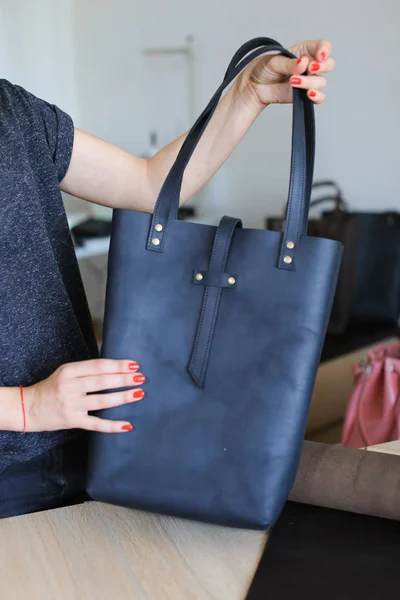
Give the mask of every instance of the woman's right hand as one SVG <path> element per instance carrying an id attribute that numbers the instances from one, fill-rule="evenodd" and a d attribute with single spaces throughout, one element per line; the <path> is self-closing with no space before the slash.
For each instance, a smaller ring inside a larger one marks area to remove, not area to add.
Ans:
<path id="1" fill-rule="evenodd" d="M 133 426 L 127 421 L 114 421 L 90 415 L 87 412 L 115 407 L 141 400 L 145 395 L 143 389 L 139 388 L 145 381 L 145 376 L 139 372 L 139 364 L 131 361 L 104 359 L 96 359 L 67 364 L 60 367 L 48 378 L 38 383 L 24 389 L 24 399 L 26 415 L 26 432 L 52 431 L 78 428 L 97 432 L 112 433 L 131 431 Z M 128 387 L 135 387 L 123 392 L 100 393 L 104 390 Z"/>

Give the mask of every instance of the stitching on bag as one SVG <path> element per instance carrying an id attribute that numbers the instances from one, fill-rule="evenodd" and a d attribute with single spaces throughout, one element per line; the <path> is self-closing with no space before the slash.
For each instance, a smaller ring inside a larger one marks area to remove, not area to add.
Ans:
<path id="1" fill-rule="evenodd" d="M 198 328 L 198 332 L 196 337 L 195 348 L 193 354 L 193 359 L 196 363 L 197 357 L 198 349 L 202 332 L 205 313 L 206 313 L 208 305 L 209 287 L 206 287 L 205 293 L 203 301 L 203 306 Z M 213 246 L 213 250 L 210 263 L 210 270 L 212 270 L 215 259 L 216 252 L 218 247 L 218 242 L 220 233 L 220 229 L 218 227 L 216 234 Z M 204 369 L 204 364 L 207 358 L 207 354 L 204 357 L 200 367 L 200 378 L 201 380 Z M 207 348 L 208 343 L 207 341 L 205 352 L 207 353 Z"/>
<path id="2" fill-rule="evenodd" d="M 301 205 L 300 208 L 300 216 L 304 210 L 305 206 L 304 207 L 305 197 L 305 193 L 307 193 L 305 189 L 305 157 L 304 155 L 304 159 L 302 162 L 302 172 L 301 189 L 305 191 L 304 192 Z M 298 217 L 297 221 L 295 242 L 297 243 L 299 239 L 299 228 L 301 219 L 299 218 Z"/>
<path id="3" fill-rule="evenodd" d="M 222 290 L 218 289 L 216 298 L 214 304 L 211 326 L 207 340 L 205 352 L 203 359 L 201 369 L 200 371 L 202 379 L 207 362 L 210 351 L 212 339 L 215 327 L 216 319 L 218 308 L 220 303 Z M 231 242 L 234 230 L 236 227 L 232 229 L 226 241 L 225 246 L 223 253 L 222 264 L 218 265 L 221 267 L 222 273 L 225 269 L 227 256 Z M 220 230 L 218 230 L 215 242 L 214 249 L 216 250 L 218 246 L 217 243 L 217 237 Z"/>
<path id="4" fill-rule="evenodd" d="M 215 297 L 211 324 L 207 339 L 204 356 L 201 362 L 200 371 L 200 382 L 203 377 L 209 355 L 213 335 L 215 327 L 216 317 L 221 297 L 222 290 L 218 288 L 216 299 Z M 203 301 L 203 306 L 198 327 L 198 332 L 196 336 L 195 345 L 193 352 L 193 363 L 196 363 L 200 340 L 202 333 L 205 313 L 208 309 L 209 297 L 209 289 L 207 286 Z M 222 260 L 222 264 L 220 266 L 223 273 L 234 230 L 237 225 L 235 225 L 225 243 Z M 210 265 L 210 270 L 213 270 L 216 255 L 218 248 L 221 230 L 218 228 L 216 233 Z"/>
<path id="5" fill-rule="evenodd" d="M 196 337 L 195 348 L 193 354 L 193 359 L 195 363 L 196 361 L 203 327 L 204 317 L 208 307 L 209 288 L 207 286 L 203 300 L 203 306 L 198 328 L 198 332 Z M 215 257 L 218 246 L 218 242 L 220 233 L 220 229 L 218 227 L 216 234 L 213 246 L 213 250 L 210 263 L 210 270 L 212 270 L 214 265 Z M 202 377 L 203 373 L 207 356 L 208 348 L 208 340 L 206 344 L 205 354 L 200 367 L 200 380 Z"/>
<path id="6" fill-rule="evenodd" d="M 280 264 L 284 269 L 288 270 L 292 270 L 294 268 L 290 265 L 286 266 L 283 262 L 283 256 L 285 249 L 285 245 L 287 240 L 290 235 L 289 227 L 286 234 L 285 232 L 283 237 L 281 250 L 280 255 Z M 290 192 L 288 205 L 287 222 L 290 223 L 290 218 L 292 210 L 293 196 L 293 187 L 292 185 Z M 305 190 L 304 189 L 305 177 L 305 160 L 302 161 L 301 180 L 301 189 Z M 295 240 L 296 246 L 299 239 L 299 232 L 300 218 L 297 218 Z M 296 154 L 294 152 L 293 163 L 293 172 L 295 171 L 295 167 L 297 163 Z M 305 207 L 304 204 L 305 197 L 303 197 L 301 206 L 300 207 L 300 213 L 302 213 Z"/>
<path id="7" fill-rule="evenodd" d="M 283 268 L 290 271 L 290 267 L 283 263 L 283 257 L 285 245 L 287 239 L 290 234 L 289 227 L 288 227 L 285 232 L 283 236 L 281 249 L 280 254 L 280 263 Z M 286 223 L 289 224 L 291 223 L 291 217 L 293 198 L 293 185 L 291 185 L 288 204 L 288 210 L 286 218 Z M 293 160 L 293 172 L 295 171 L 296 159 L 296 153 L 294 153 Z"/>
<path id="8" fill-rule="evenodd" d="M 218 242 L 220 233 L 220 229 L 218 227 L 216 234 L 214 242 L 212 254 L 210 264 L 210 270 L 213 270 L 214 263 L 215 259 L 215 255 L 217 251 L 218 246 Z"/>
<path id="9" fill-rule="evenodd" d="M 208 297 L 209 293 L 209 289 L 210 288 L 206 287 L 203 299 L 201 315 L 200 316 L 197 335 L 196 336 L 195 345 L 193 353 L 193 360 L 194 364 L 196 362 L 196 358 L 198 351 L 198 347 L 200 340 L 202 329 L 203 327 L 204 315 L 207 309 Z"/>
<path id="10" fill-rule="evenodd" d="M 226 271 L 226 267 L 227 257 L 231 243 L 234 231 L 235 230 L 237 226 L 237 222 L 236 221 L 235 227 L 231 229 L 231 231 L 226 242 L 224 250 L 221 268 L 222 272 Z"/>
<path id="11" fill-rule="evenodd" d="M 159 217 L 159 207 L 157 202 L 155 210 L 152 217 L 152 222 L 149 234 L 149 238 L 148 243 L 150 243 L 150 247 L 152 251 L 158 252 L 160 253 L 164 247 L 164 243 L 167 226 L 169 219 L 169 212 L 161 219 Z M 156 247 L 152 247 L 151 241 L 152 237 L 156 234 L 155 225 L 160 219 L 163 226 L 163 230 L 164 234 L 161 238 L 161 242 L 160 246 Z M 172 196 L 175 196 L 178 186 L 179 179 L 173 188 Z M 179 205 L 179 197 L 178 199 L 178 207 Z"/>
<path id="12" fill-rule="evenodd" d="M 218 308 L 220 302 L 221 292 L 220 287 L 217 291 L 217 296 L 214 303 L 213 315 L 212 316 L 212 321 L 209 333 L 207 340 L 205 354 L 202 362 L 200 374 L 201 379 L 203 376 L 210 350 L 211 344 L 212 339 L 215 327 L 216 316 Z"/>
<path id="13" fill-rule="evenodd" d="M 206 287 L 203 299 L 202 306 L 202 311 L 200 317 L 197 334 L 196 336 L 195 345 L 193 352 L 193 363 L 196 363 L 197 359 L 198 349 L 199 344 L 203 326 L 204 316 L 207 309 L 208 298 L 209 292 L 209 287 Z M 217 243 L 219 235 L 220 230 L 218 228 L 217 230 L 213 246 L 213 249 L 210 264 L 210 270 L 212 269 L 215 255 L 216 249 L 218 245 Z M 200 369 L 200 378 L 202 371 L 202 366 Z"/>

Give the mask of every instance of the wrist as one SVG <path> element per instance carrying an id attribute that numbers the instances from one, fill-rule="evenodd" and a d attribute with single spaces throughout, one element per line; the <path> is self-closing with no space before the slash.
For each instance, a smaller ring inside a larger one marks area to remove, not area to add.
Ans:
<path id="1" fill-rule="evenodd" d="M 259 115 L 270 103 L 262 103 L 253 85 L 248 76 L 247 72 L 245 71 L 238 76 L 232 88 L 233 101 L 245 107 L 253 116 L 255 120 Z"/>
<path id="2" fill-rule="evenodd" d="M 8 431 L 23 432 L 24 424 L 23 412 L 21 404 L 20 391 L 20 387 L 4 387 L 0 389 L 0 429 L 4 431 Z"/>

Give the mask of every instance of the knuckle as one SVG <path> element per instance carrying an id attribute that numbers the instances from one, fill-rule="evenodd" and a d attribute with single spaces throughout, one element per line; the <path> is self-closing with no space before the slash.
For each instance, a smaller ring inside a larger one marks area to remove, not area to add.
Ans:
<path id="1" fill-rule="evenodd" d="M 110 433 L 117 432 L 118 428 L 114 425 L 116 425 L 113 421 L 107 420 L 101 420 L 99 424 L 100 430 L 101 431 L 105 433 Z"/>
<path id="2" fill-rule="evenodd" d="M 105 388 L 107 384 L 107 382 L 105 376 L 101 375 L 97 375 L 94 379 L 94 386 L 95 390 L 101 390 Z"/>
<path id="3" fill-rule="evenodd" d="M 107 400 L 106 396 L 100 395 L 97 400 L 97 409 L 100 410 L 107 408 L 108 404 L 108 400 Z"/>
<path id="4" fill-rule="evenodd" d="M 60 402 L 59 404 L 59 408 L 60 416 L 62 419 L 66 424 L 70 424 L 71 418 L 70 412 L 70 408 L 68 404 L 64 402 Z"/>
<path id="5" fill-rule="evenodd" d="M 133 398 L 133 396 L 132 391 L 127 391 L 129 392 L 125 392 L 123 398 L 121 399 L 123 403 L 127 404 L 128 403 L 132 402 Z"/>
<path id="6" fill-rule="evenodd" d="M 101 421 L 97 421 L 92 423 L 88 427 L 91 431 L 98 432 L 102 432 L 105 430 Z"/>
<path id="7" fill-rule="evenodd" d="M 66 389 L 66 384 L 64 380 L 60 378 L 55 382 L 54 390 L 57 397 L 62 398 L 65 393 Z"/>
<path id="8" fill-rule="evenodd" d="M 72 375 L 73 367 L 68 364 L 64 364 L 66 365 L 61 365 L 57 370 L 57 376 L 59 380 L 65 380 L 71 377 Z"/>
<path id="9" fill-rule="evenodd" d="M 107 359 L 97 359 L 96 364 L 96 369 L 97 373 L 103 373 L 107 372 L 109 363 Z"/>
<path id="10" fill-rule="evenodd" d="M 112 421 L 110 421 L 110 432 L 113 433 L 119 433 L 123 430 L 122 429 L 121 423 Z"/>
<path id="11" fill-rule="evenodd" d="M 126 373 L 127 371 L 131 371 L 130 370 L 129 364 L 130 365 L 132 361 L 119 360 L 117 363 L 116 368 L 117 366 L 117 371 L 121 373 Z"/>

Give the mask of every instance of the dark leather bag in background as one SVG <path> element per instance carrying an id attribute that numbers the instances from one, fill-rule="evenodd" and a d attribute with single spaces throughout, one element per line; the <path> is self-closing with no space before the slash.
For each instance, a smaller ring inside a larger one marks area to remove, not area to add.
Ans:
<path id="1" fill-rule="evenodd" d="M 218 227 L 182 221 L 177 218 L 183 173 L 226 87 L 254 58 L 273 50 L 293 59 L 293 54 L 268 37 L 249 41 L 236 53 L 217 92 L 190 131 L 162 187 L 153 215 L 127 210 L 114 210 L 105 313 L 103 357 L 137 360 L 147 378 L 145 400 L 101 411 L 100 417 L 132 421 L 135 431 L 119 435 L 93 433 L 90 444 L 88 479 L 89 496 L 100 501 L 238 527 L 264 529 L 274 523 L 292 487 L 302 447 L 309 408 L 343 252 L 339 242 L 306 236 L 308 211 L 314 160 L 314 109 L 304 90 L 294 89 L 292 163 L 286 227 L 283 233 L 243 228 L 239 218 L 223 217 Z"/>
<path id="2" fill-rule="evenodd" d="M 310 202 L 310 208 L 322 205 L 333 206 L 333 210 L 323 212 L 320 218 L 308 219 L 308 236 L 327 238 L 341 242 L 344 247 L 343 259 L 339 275 L 338 283 L 328 327 L 328 333 L 340 334 L 345 332 L 352 316 L 354 292 L 356 261 L 356 225 L 355 218 L 349 213 L 347 204 L 344 200 L 339 186 L 333 181 L 325 180 L 313 183 L 312 188 L 313 192 L 326 187 L 331 190 L 329 194 Z M 285 217 L 275 218 L 266 218 L 266 225 L 268 230 L 283 231 L 285 224 Z"/>
<path id="3" fill-rule="evenodd" d="M 400 214 L 395 212 L 377 213 L 360 213 L 351 213 L 356 222 L 356 250 L 355 254 L 357 263 L 354 300 L 352 312 L 355 319 L 363 321 L 387 323 L 397 325 L 400 315 Z"/>

